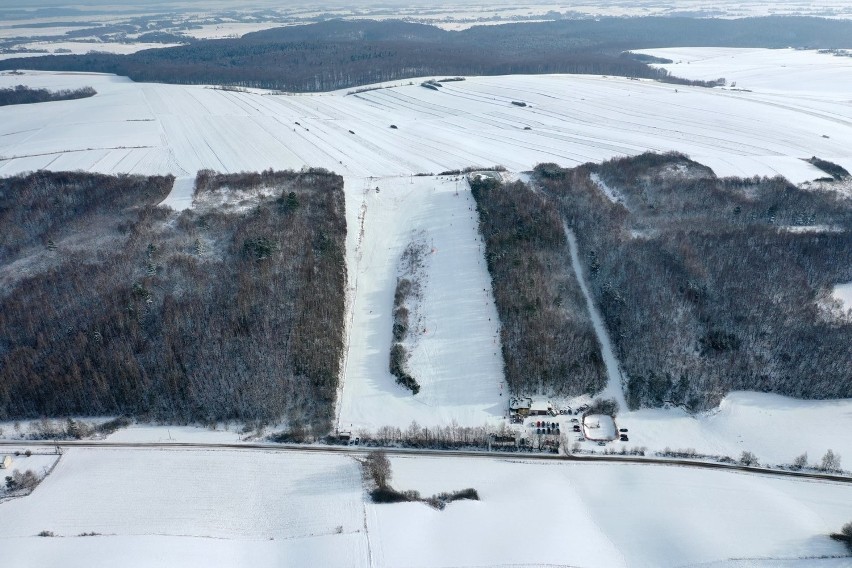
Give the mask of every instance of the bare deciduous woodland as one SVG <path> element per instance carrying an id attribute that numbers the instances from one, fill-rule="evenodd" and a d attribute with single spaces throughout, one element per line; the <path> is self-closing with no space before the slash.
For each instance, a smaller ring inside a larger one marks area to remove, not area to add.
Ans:
<path id="1" fill-rule="evenodd" d="M 730 390 L 753 390 L 809 398 L 852 397 L 852 320 L 830 296 L 834 284 L 852 281 L 852 204 L 831 191 L 798 189 L 782 178 L 718 179 L 709 169 L 679 154 L 649 154 L 566 169 L 548 163 L 536 167 L 535 184 L 557 204 L 566 222 L 575 229 L 592 289 L 629 380 L 627 399 L 632 407 L 661 405 L 666 400 L 698 410 L 714 406 Z M 604 189 L 621 197 L 614 200 L 607 197 Z"/>
<path id="2" fill-rule="evenodd" d="M 712 86 L 718 81 L 693 81 L 677 78 L 632 56 L 622 56 L 624 50 L 671 46 L 786 47 L 830 48 L 844 46 L 852 27 L 847 21 L 799 17 L 778 17 L 727 19 L 663 17 L 625 18 L 610 17 L 473 27 L 462 31 L 446 31 L 434 26 L 393 20 L 328 20 L 308 25 L 290 26 L 250 33 L 238 39 L 201 40 L 177 47 L 145 50 L 127 55 L 92 53 L 84 55 L 48 55 L 0 61 L 0 69 L 38 69 L 106 72 L 126 76 L 134 80 L 187 84 L 222 84 L 306 92 L 331 90 L 432 75 L 482 75 L 564 73 L 610 75 L 651 78 L 673 83 Z M 181 37 L 151 39 L 188 41 Z"/>
<path id="3" fill-rule="evenodd" d="M 344 259 L 345 226 L 342 178 L 324 170 L 224 175 L 199 171 L 195 200 L 202 205 L 179 213 L 156 206 L 171 190 L 172 178 L 42 172 L 0 180 L 0 419 L 71 415 L 128 414 L 178 422 L 234 419 L 263 422 L 284 419 L 323 431 L 329 428 L 338 378 L 341 353 L 346 269 Z M 204 207 L 204 199 L 216 201 L 229 196 L 242 198 L 234 207 Z"/>
<path id="4" fill-rule="evenodd" d="M 470 180 L 477 207 L 481 232 L 485 241 L 487 265 L 492 278 L 494 296 L 501 323 L 501 340 L 507 382 L 513 393 L 543 392 L 573 395 L 600 390 L 605 382 L 603 361 L 581 291 L 571 268 L 567 241 L 558 211 L 553 202 L 532 191 L 522 183 L 503 185 L 490 178 L 481 177 Z"/>

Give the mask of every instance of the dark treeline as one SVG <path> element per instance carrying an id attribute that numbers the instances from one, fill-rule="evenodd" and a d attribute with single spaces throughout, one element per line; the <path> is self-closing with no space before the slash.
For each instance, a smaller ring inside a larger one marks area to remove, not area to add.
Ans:
<path id="1" fill-rule="evenodd" d="M 226 189 L 231 195 L 240 190 L 256 201 L 248 209 L 199 206 L 178 214 L 155 205 L 170 191 L 172 179 L 41 173 L 0 180 L 0 235 L 15 232 L 15 237 L 4 243 L 1 272 L 22 271 L 0 294 L 0 420 L 46 416 L 125 414 L 178 422 L 236 420 L 265 422 L 285 419 L 314 431 L 327 431 L 333 410 L 341 352 L 346 270 L 344 260 L 345 223 L 341 177 L 322 170 L 229 175 L 199 172 L 196 198 Z"/>
<path id="2" fill-rule="evenodd" d="M 91 87 L 84 87 L 73 90 L 62 90 L 52 91 L 45 89 L 35 89 L 27 87 L 23 85 L 18 85 L 12 88 L 8 88 L 0 89 L 0 106 L 36 103 L 77 99 L 91 97 L 98 93 Z"/>
<path id="3" fill-rule="evenodd" d="M 491 178 L 480 177 L 470 181 L 486 248 L 486 258 L 501 324 L 501 341 L 506 378 L 512 393 L 521 394 L 540 393 L 574 395 L 601 390 L 606 380 L 600 351 L 581 291 L 571 268 L 567 240 L 557 208 L 548 200 L 521 183 L 504 185 Z"/>
<path id="4" fill-rule="evenodd" d="M 666 79 L 669 73 L 630 57 L 620 57 L 623 50 L 679 46 L 792 47 L 833 48 L 844 44 L 852 34 L 852 22 L 802 17 L 772 17 L 729 20 L 677 18 L 613 18 L 480 26 L 461 31 L 446 31 L 432 26 L 394 21 L 353 21 L 333 20 L 310 25 L 279 28 L 253 33 L 238 39 L 198 41 L 181 47 L 149 50 L 127 55 L 100 54 L 48 56 L 0 61 L 0 70 L 17 68 L 106 72 L 125 75 L 137 81 L 195 84 L 225 84 L 296 91 L 322 91 L 428 75 L 487 75 L 529 73 L 564 73 L 599 74 Z"/>
<path id="5" fill-rule="evenodd" d="M 654 406 L 669 401 L 698 409 L 714 406 L 730 390 L 745 389 L 810 398 L 852 397 L 852 320 L 835 305 L 832 309 L 829 293 L 835 284 L 852 281 L 852 205 L 828 191 L 800 190 L 782 178 L 719 179 L 708 169 L 678 154 L 646 154 L 630 159 L 621 159 L 569 169 L 544 164 L 536 168 L 536 184 L 560 203 L 565 220 L 575 229 L 593 290 L 628 378 L 628 401 L 631 407 Z M 604 183 L 623 196 L 623 202 L 613 203 L 597 184 Z"/>

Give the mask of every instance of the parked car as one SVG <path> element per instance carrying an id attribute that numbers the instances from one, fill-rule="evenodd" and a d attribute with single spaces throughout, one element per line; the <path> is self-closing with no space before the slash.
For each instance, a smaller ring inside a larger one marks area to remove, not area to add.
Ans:
<path id="1" fill-rule="evenodd" d="M 628 432 L 628 429 L 626 428 L 621 428 L 620 427 L 619 432 L 625 433 Z"/>
<path id="2" fill-rule="evenodd" d="M 571 421 L 573 423 L 577 423 L 580 421 L 576 418 L 572 418 Z"/>
<path id="3" fill-rule="evenodd" d="M 629 439 L 627 435 L 623 435 L 623 433 L 620 437 L 620 441 L 625 442 L 629 441 Z"/>
<path id="4" fill-rule="evenodd" d="M 599 441 L 598 444 L 598 446 L 606 446 L 606 443 L 603 441 Z"/>

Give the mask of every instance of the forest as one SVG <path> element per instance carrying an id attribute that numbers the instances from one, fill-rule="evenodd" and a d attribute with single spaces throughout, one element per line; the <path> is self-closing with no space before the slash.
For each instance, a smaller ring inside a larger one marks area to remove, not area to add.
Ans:
<path id="1" fill-rule="evenodd" d="M 503 184 L 492 178 L 479 176 L 471 179 L 472 192 L 476 202 L 480 231 L 486 246 L 486 259 L 501 325 L 501 342 L 507 383 L 513 394 L 545 394 L 576 395 L 600 390 L 606 384 L 605 371 L 598 344 L 581 291 L 571 268 L 568 244 L 558 209 L 553 202 L 532 191 L 523 183 Z"/>
<path id="2" fill-rule="evenodd" d="M 343 340 L 345 268 L 344 254 L 345 226 L 342 177 L 324 170 L 220 174 L 208 171 L 198 172 L 194 208 L 179 213 L 156 205 L 170 192 L 174 178 L 42 172 L 0 179 L 0 420 L 76 415 L 127 415 L 172 422 L 238 420 L 250 423 L 286 422 L 309 431 L 327 432 L 333 412 Z"/>
<path id="3" fill-rule="evenodd" d="M 11 88 L 0 88 L 0 106 L 37 103 L 85 98 L 93 96 L 97 94 L 94 88 L 90 87 L 84 87 L 72 90 L 65 89 L 63 90 L 51 91 L 47 89 L 35 89 L 22 85 L 18 85 Z"/>
<path id="4" fill-rule="evenodd" d="M 461 31 L 446 31 L 433 26 L 395 21 L 333 20 L 307 25 L 278 28 L 247 34 L 239 39 L 196 41 L 184 46 L 146 50 L 133 54 L 50 55 L 0 61 L 0 69 L 25 69 L 116 73 L 138 81 L 190 84 L 213 84 L 276 89 L 294 92 L 324 91 L 431 75 L 484 75 L 562 73 L 616 75 L 712 86 L 717 78 L 694 82 L 678 79 L 633 57 L 621 57 L 622 52 L 641 48 L 692 46 L 832 48 L 845 45 L 852 32 L 852 22 L 804 17 L 775 17 L 734 19 L 650 18 L 606 18 L 480 26 Z"/>
<path id="5" fill-rule="evenodd" d="M 782 178 L 717 178 L 712 171 L 680 154 L 648 154 L 566 169 L 548 163 L 536 166 L 534 185 L 552 200 L 577 236 L 586 272 L 628 380 L 627 397 L 631 408 L 672 403 L 696 410 L 714 407 L 730 390 L 753 390 L 807 398 L 843 398 L 852 396 L 852 317 L 830 294 L 836 284 L 852 281 L 852 203 L 829 189 L 799 189 Z"/>

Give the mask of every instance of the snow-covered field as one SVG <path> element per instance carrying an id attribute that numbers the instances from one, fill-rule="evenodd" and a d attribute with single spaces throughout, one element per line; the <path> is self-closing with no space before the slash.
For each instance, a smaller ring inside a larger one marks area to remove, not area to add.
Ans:
<path id="1" fill-rule="evenodd" d="M 852 518 L 852 485 L 821 483 L 676 467 L 548 462 L 480 458 L 392 457 L 394 487 L 419 490 L 423 496 L 473 487 L 481 501 L 457 501 L 441 512 L 420 503 L 381 505 L 366 503 L 358 465 L 352 457 L 294 452 L 96 449 L 68 449 L 53 473 L 29 496 L 0 503 L 0 540 L 5 564 L 16 566 L 239 566 L 466 567 L 509 566 L 667 567 L 704 565 L 721 566 L 843 566 L 849 559 L 817 560 L 813 557 L 843 555 L 843 547 L 826 536 Z M 54 538 L 35 536 L 42 531 L 53 531 Z M 749 560 L 747 565 L 728 559 Z"/>
<path id="2" fill-rule="evenodd" d="M 27 471 L 31 471 L 39 477 L 43 477 L 53 466 L 59 457 L 52 448 L 40 447 L 29 447 L 24 444 L 19 447 L 9 446 L 0 447 L 0 460 L 7 455 L 11 457 L 12 461 L 9 468 L 0 469 L 0 483 L 4 482 L 6 476 L 10 476 L 17 472 L 23 473 Z M 3 497 L 3 490 L 0 488 L 0 497 Z M 31 452 L 29 456 L 25 455 L 27 451 Z"/>
<path id="3" fill-rule="evenodd" d="M 73 566 L 117 565 L 220 566 L 246 565 L 273 566 L 369 566 L 364 520 L 363 491 L 359 468 L 352 458 L 329 455 L 284 454 L 277 452 L 112 450 L 69 449 L 52 474 L 29 496 L 0 504 L 0 540 L 5 562 L 19 566 L 50 566 L 71 560 Z M 52 539 L 34 536 L 45 529 L 57 535 Z M 101 536 L 77 537 L 93 531 Z"/>
<path id="4" fill-rule="evenodd" d="M 645 446 L 654 451 L 660 451 L 668 447 L 674 450 L 691 448 L 705 455 L 725 455 L 737 459 L 743 451 L 751 451 L 764 465 L 790 464 L 795 457 L 807 452 L 810 465 L 817 465 L 827 450 L 831 449 L 842 458 L 841 465 L 846 470 L 852 469 L 852 440 L 849 435 L 852 430 L 852 399 L 825 401 L 805 401 L 777 395 L 751 392 L 733 392 L 724 398 L 717 410 L 693 416 L 680 409 L 647 409 L 619 414 L 617 420 L 619 428 L 628 427 L 630 439 L 628 446 Z"/>
<path id="5" fill-rule="evenodd" d="M 672 60 L 671 64 L 656 65 L 679 77 L 698 80 L 712 80 L 725 77 L 729 89 L 752 89 L 754 98 L 768 93 L 777 94 L 794 94 L 798 98 L 811 98 L 844 101 L 852 88 L 852 57 L 841 57 L 809 50 L 782 49 L 772 50 L 768 49 L 685 47 L 642 50 L 636 52 Z M 847 46 L 836 46 L 840 48 L 852 46 L 852 38 Z M 798 106 L 798 102 L 794 99 L 789 103 Z"/>
<path id="6" fill-rule="evenodd" d="M 38 56 L 48 54 L 53 55 L 86 54 L 94 52 L 120 54 L 131 54 L 142 50 L 173 47 L 181 44 L 151 43 L 140 42 L 130 43 L 124 43 L 89 41 L 56 41 L 44 42 L 37 41 L 23 44 L 18 47 L 38 51 L 44 51 L 48 53 L 6 53 L 0 54 L 0 59 L 7 59 Z"/>
<path id="7" fill-rule="evenodd" d="M 249 33 L 285 26 L 285 24 L 278 22 L 230 22 L 225 21 L 215 24 L 205 24 L 195 28 L 181 31 L 181 34 L 198 39 L 212 39 L 237 38 Z"/>
<path id="8" fill-rule="evenodd" d="M 677 87 L 653 82 L 594 76 L 516 76 L 471 78 L 463 82 L 448 83 L 438 92 L 414 84 L 348 95 L 344 92 L 308 95 L 277 96 L 221 91 L 195 86 L 136 84 L 115 76 L 31 73 L 24 75 L 0 75 L 0 88 L 21 83 L 59 88 L 93 85 L 100 94 L 90 99 L 0 109 L 0 175 L 42 168 L 141 173 L 168 173 L 191 177 L 201 167 L 232 171 L 317 165 L 354 177 L 404 175 L 499 163 L 514 171 L 524 171 L 545 160 L 567 165 L 653 150 L 680 150 L 724 175 L 783 174 L 796 183 L 824 175 L 801 159 L 815 155 L 852 169 L 852 108 L 844 91 L 832 85 L 852 83 L 852 70 L 847 59 L 825 55 L 826 66 L 809 88 L 829 93 L 819 98 L 796 92 L 792 86 L 786 92 L 753 92 Z M 784 77 L 784 59 L 799 52 L 763 50 L 776 55 L 775 77 Z M 523 108 L 510 104 L 519 99 L 531 106 Z"/>
<path id="9" fill-rule="evenodd" d="M 472 487 L 479 492 L 481 502 L 461 501 L 450 504 L 444 511 L 436 511 L 421 504 L 369 505 L 368 510 L 373 559 L 378 566 L 412 567 L 477 566 L 541 566 L 656 567 L 701 565 L 731 559 L 753 559 L 759 567 L 777 565 L 771 560 L 843 554 L 843 547 L 824 536 L 852 517 L 852 487 L 755 477 L 751 475 L 651 466 L 578 465 L 470 459 L 396 457 L 392 458 L 393 484 L 400 489 L 415 489 L 426 495 Z M 815 559 L 798 564 L 821 566 Z"/>

